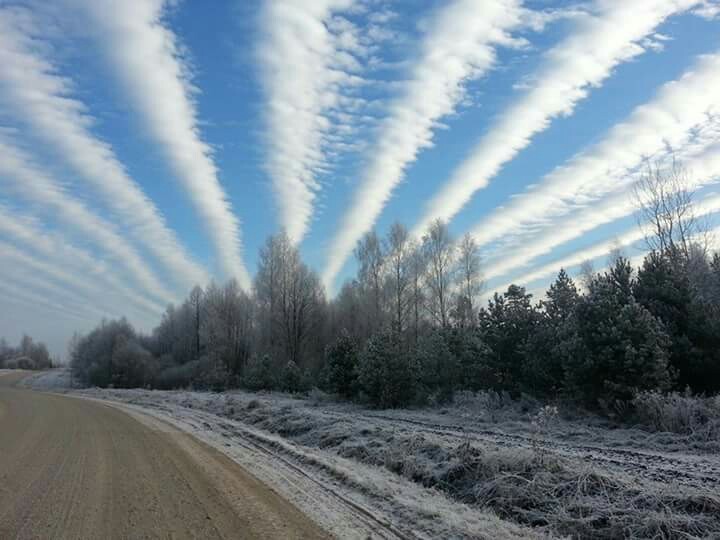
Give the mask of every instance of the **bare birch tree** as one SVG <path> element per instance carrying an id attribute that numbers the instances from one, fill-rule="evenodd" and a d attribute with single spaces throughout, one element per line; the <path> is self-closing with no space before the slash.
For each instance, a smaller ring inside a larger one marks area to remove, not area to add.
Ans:
<path id="1" fill-rule="evenodd" d="M 696 214 L 693 202 L 695 194 L 687 170 L 674 160 L 669 167 L 663 168 L 658 164 L 647 163 L 646 170 L 634 187 L 634 197 L 639 210 L 639 223 L 645 233 L 646 243 L 649 249 L 674 256 L 679 256 L 686 260 L 690 257 L 693 243 L 706 253 L 709 240 L 707 223 Z"/>
<path id="2" fill-rule="evenodd" d="M 426 306 L 431 317 L 443 328 L 449 326 L 450 296 L 450 289 L 454 279 L 455 261 L 455 246 L 447 226 L 442 220 L 438 219 L 432 223 L 423 239 L 423 247 L 427 263 L 427 269 L 425 281 L 428 292 Z"/>
<path id="3" fill-rule="evenodd" d="M 482 290 L 481 263 L 478 244 L 470 234 L 466 233 L 462 238 L 458 246 L 458 254 L 456 276 L 456 285 L 458 289 L 455 304 L 455 316 L 462 327 L 473 326 L 477 320 L 475 300 Z"/>

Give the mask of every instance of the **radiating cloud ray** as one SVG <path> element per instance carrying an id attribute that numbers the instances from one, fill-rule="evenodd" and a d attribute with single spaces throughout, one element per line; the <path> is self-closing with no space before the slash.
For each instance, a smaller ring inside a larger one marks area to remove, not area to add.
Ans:
<path id="1" fill-rule="evenodd" d="M 513 283 L 525 286 L 543 279 L 550 279 L 558 273 L 561 268 L 568 269 L 581 265 L 584 261 L 591 261 L 609 255 L 616 249 L 627 248 L 646 238 L 643 230 L 639 227 L 634 227 L 613 237 L 596 243 L 591 246 L 580 249 L 570 254 L 538 267 L 500 286 L 492 288 L 496 291 L 504 291 Z M 698 202 L 696 208 L 696 217 L 702 217 L 720 211 L 720 195 L 716 194 Z M 643 253 L 636 257 L 631 258 L 634 266 L 638 264 L 647 251 L 647 248 L 642 248 Z"/>
<path id="2" fill-rule="evenodd" d="M 353 54 L 360 46 L 351 39 L 343 40 L 343 36 L 353 32 L 333 32 L 335 17 L 354 3 L 350 0 L 317 0 L 310 2 L 299 0 L 266 0 L 263 6 L 260 21 L 261 36 L 257 55 L 262 83 L 266 97 L 265 114 L 267 129 L 266 138 L 268 147 L 266 168 L 270 177 L 279 208 L 281 224 L 294 244 L 300 242 L 308 230 L 314 211 L 316 195 L 320 187 L 319 175 L 328 162 L 327 153 L 335 127 L 331 114 L 342 109 L 343 91 L 358 84 L 361 80 L 357 73 L 361 67 Z M 343 26 L 350 27 L 350 23 L 343 19 Z"/>
<path id="3" fill-rule="evenodd" d="M 59 234 L 50 232 L 40 226 L 34 221 L 0 205 L 0 236 L 13 242 L 28 252 L 32 252 L 42 257 L 42 261 L 48 268 L 65 269 L 64 278 L 70 284 L 97 296 L 98 304 L 109 299 L 117 305 L 128 302 L 147 316 L 157 317 L 163 312 L 163 307 L 140 294 L 117 277 L 115 268 L 98 256 L 70 244 Z"/>
<path id="4" fill-rule="evenodd" d="M 176 35 L 163 22 L 164 9 L 173 2 L 162 0 L 65 0 L 69 5 L 81 7 L 88 16 L 99 45 L 122 86 L 131 105 L 137 110 L 148 133 L 158 143 L 197 211 L 212 243 L 220 268 L 227 276 L 236 277 L 244 288 L 250 287 L 250 278 L 241 256 L 242 249 L 240 223 L 221 184 L 210 146 L 201 138 L 197 108 L 192 96 L 197 90 L 190 82 L 188 66 L 184 60 Z"/>
<path id="5" fill-rule="evenodd" d="M 495 64 L 497 46 L 513 46 L 521 43 L 508 32 L 526 22 L 523 17 L 530 14 L 521 8 L 518 1 L 489 0 L 484 2 L 472 0 L 456 0 L 446 6 L 435 15 L 421 46 L 421 54 L 401 92 L 401 96 L 391 107 L 389 113 L 380 126 L 378 140 L 371 153 L 359 187 L 328 250 L 328 259 L 323 278 L 326 287 L 330 289 L 338 273 L 354 248 L 359 238 L 372 227 L 396 187 L 401 181 L 408 165 L 414 162 L 420 151 L 433 145 L 434 131 L 442 118 L 454 112 L 465 95 L 465 84 L 470 80 L 482 76 Z"/>
<path id="6" fill-rule="evenodd" d="M 87 310 L 97 317 L 102 317 L 111 314 L 117 318 L 121 314 L 112 310 L 107 311 L 107 306 L 102 306 L 102 302 L 89 302 L 93 289 L 79 277 L 68 272 L 62 268 L 47 264 L 47 261 L 25 253 L 16 247 L 0 240 L 0 261 L 3 261 L 4 273 L 10 276 L 13 272 L 32 277 L 47 283 L 47 287 L 57 287 L 66 298 L 71 298 L 78 308 Z M 13 270 L 8 274 L 9 267 Z"/>
<path id="7" fill-rule="evenodd" d="M 62 189 L 21 150 L 8 142 L 0 130 L 0 187 L 4 187 L 4 191 L 15 194 L 35 204 L 41 205 L 52 212 L 55 217 L 74 229 L 100 249 L 112 255 L 116 262 L 124 267 L 149 296 L 156 298 L 164 303 L 173 302 L 177 297 L 166 288 L 133 247 L 118 233 L 113 225 L 92 212 L 80 201 L 70 196 Z"/>
<path id="8" fill-rule="evenodd" d="M 454 171 L 449 180 L 429 202 L 426 211 L 414 228 L 413 233 L 419 237 L 431 221 L 438 218 L 450 220 L 468 203 L 476 191 L 486 187 L 503 166 L 530 144 L 533 136 L 546 129 L 556 117 L 570 115 L 579 101 L 585 98 L 593 87 L 601 85 L 616 66 L 633 58 L 644 52 L 643 40 L 652 35 L 656 28 L 670 16 L 688 9 L 698 4 L 697 0 L 667 0 L 613 1 L 597 0 L 590 12 L 578 18 L 575 29 L 563 40 L 544 54 L 542 66 L 528 83 L 531 88 L 498 116 L 466 160 Z"/>
<path id="9" fill-rule="evenodd" d="M 701 185 L 718 173 L 715 146 L 720 130 L 720 53 L 700 56 L 693 66 L 679 79 L 663 85 L 651 101 L 635 109 L 627 119 L 614 127 L 596 144 L 582 152 L 545 177 L 535 186 L 480 221 L 471 231 L 481 246 L 503 237 L 506 245 L 516 236 L 528 244 L 527 250 L 513 258 L 509 257 L 489 273 L 498 275 L 594 228 L 632 213 L 634 206 L 626 191 L 642 172 L 646 159 L 671 159 L 671 150 L 681 162 L 688 162 L 694 181 Z M 557 220 L 579 209 L 583 210 L 580 218 L 563 223 Z M 534 239 L 534 233 L 540 230 L 544 231 Z"/>
<path id="10" fill-rule="evenodd" d="M 82 179 L 90 183 L 128 228 L 133 238 L 168 269 L 178 284 L 185 289 L 193 284 L 207 282 L 208 276 L 204 269 L 193 261 L 180 244 L 175 235 L 166 225 L 159 211 L 127 173 L 110 146 L 92 134 L 90 128 L 94 121 L 80 101 L 72 97 L 72 81 L 59 75 L 47 55 L 47 45 L 35 37 L 42 33 L 36 22 L 28 12 L 20 9 L 0 8 L 0 63 L 3 67 L 0 76 L 0 105 L 32 129 L 35 134 L 63 157 Z"/>
<path id="11" fill-rule="evenodd" d="M 0 264 L 3 268 L 3 278 L 20 284 L 29 291 L 40 292 L 53 296 L 60 301 L 60 305 L 80 315 L 86 313 L 96 318 L 102 318 L 108 316 L 108 311 L 101 309 L 93 303 L 88 303 L 86 297 L 68 289 L 67 284 L 63 285 L 56 281 L 66 281 L 67 277 L 61 270 L 44 267 L 43 261 L 25 254 L 10 245 L 0 241 Z M 119 316 L 119 313 L 110 312 L 115 316 Z"/>
<path id="12" fill-rule="evenodd" d="M 0 282 L 0 293 L 4 302 L 11 303 L 21 306 L 25 309 L 29 309 L 38 313 L 38 315 L 47 316 L 47 310 L 65 317 L 69 316 L 87 323 L 95 323 L 96 319 L 95 315 L 84 315 L 69 309 L 63 305 L 48 299 L 46 295 L 36 293 L 29 291 L 23 282 L 18 283 L 7 278 Z"/>
<path id="13" fill-rule="evenodd" d="M 637 205 L 628 189 L 643 174 L 644 169 L 640 168 L 631 174 L 621 178 L 605 178 L 606 182 L 615 187 L 616 193 L 601 199 L 591 205 L 581 204 L 579 208 L 567 216 L 559 217 L 548 216 L 542 224 L 538 223 L 524 231 L 510 231 L 497 251 L 503 254 L 487 261 L 486 278 L 490 279 L 501 276 L 514 269 L 528 265 L 533 259 L 549 253 L 555 248 L 580 237 L 599 227 L 629 216 L 637 210 Z M 697 156 L 686 149 L 676 150 L 659 158 L 656 164 L 663 163 L 668 166 L 674 158 L 687 167 L 689 176 L 687 188 L 696 190 L 713 183 L 720 181 L 720 144 L 712 144 Z M 705 141 L 710 142 L 718 141 L 716 137 Z"/>

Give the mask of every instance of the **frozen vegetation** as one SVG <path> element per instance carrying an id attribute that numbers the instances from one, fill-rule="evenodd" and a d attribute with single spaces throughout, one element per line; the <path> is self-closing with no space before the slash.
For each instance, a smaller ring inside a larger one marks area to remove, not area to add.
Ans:
<path id="1" fill-rule="evenodd" d="M 270 236 L 260 250 L 253 286 L 243 290 L 236 281 L 193 288 L 182 304 L 169 306 L 151 333 L 138 332 L 127 319 L 105 320 L 92 330 L 71 340 L 70 359 L 75 382 L 91 390 L 77 390 L 77 395 L 108 400 L 158 415 L 223 449 L 343 538 L 351 531 L 391 537 L 503 537 L 543 535 L 578 538 L 720 538 L 720 401 L 720 335 L 720 253 L 711 252 L 680 169 L 651 170 L 638 186 L 639 209 L 653 227 L 644 231 L 649 250 L 638 267 L 621 253 L 613 253 L 602 272 L 585 265 L 578 284 L 562 269 L 540 299 L 514 283 L 480 303 L 483 281 L 480 249 L 473 237 L 454 238 L 445 222 L 435 221 L 418 240 L 397 222 L 382 237 L 370 230 L 356 245 L 357 272 L 331 300 L 286 233 Z M 67 383 L 67 374 L 36 377 L 32 384 L 55 390 Z"/>
<path id="2" fill-rule="evenodd" d="M 340 536 L 363 530 L 386 537 L 452 537 L 505 538 L 538 536 L 588 538 L 663 538 L 714 537 L 720 534 L 720 461 L 717 432 L 720 413 L 719 400 L 649 394 L 642 396 L 635 428 L 622 427 L 602 417 L 542 405 L 530 399 L 516 400 L 495 392 L 459 393 L 451 406 L 416 409 L 378 410 L 336 401 L 318 390 L 303 398 L 278 393 L 162 391 L 105 389 L 72 390 L 73 394 L 119 402 L 170 421 L 225 451 Z M 27 383 L 33 387 L 58 391 L 69 383 L 67 370 L 33 376 Z M 367 523 L 354 505 L 368 512 L 376 521 Z M 321 509 L 315 503 L 318 489 L 327 500 Z"/>

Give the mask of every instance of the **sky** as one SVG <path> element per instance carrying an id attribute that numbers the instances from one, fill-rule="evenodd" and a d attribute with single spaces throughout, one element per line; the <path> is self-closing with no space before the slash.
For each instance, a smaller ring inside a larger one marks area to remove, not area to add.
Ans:
<path id="1" fill-rule="evenodd" d="M 481 246 L 486 295 L 517 282 L 538 296 L 562 266 L 575 276 L 585 259 L 602 268 L 613 249 L 637 259 L 644 245 L 631 192 L 648 164 L 681 163 L 696 192 L 698 211 L 714 223 L 720 207 L 720 0 L 293 0 L 0 0 L 0 335 L 15 343 L 24 332 L 46 342 L 54 354 L 63 355 L 70 334 L 89 330 L 103 318 L 126 316 L 139 330 L 151 330 L 168 304 L 181 302 L 193 285 L 234 278 L 250 289 L 260 249 L 267 237 L 284 229 L 323 282 L 330 298 L 356 270 L 352 252 L 360 237 L 374 228 L 383 235 L 396 220 L 405 224 L 417 239 L 434 219 L 445 219 L 455 238 L 470 232 Z"/>

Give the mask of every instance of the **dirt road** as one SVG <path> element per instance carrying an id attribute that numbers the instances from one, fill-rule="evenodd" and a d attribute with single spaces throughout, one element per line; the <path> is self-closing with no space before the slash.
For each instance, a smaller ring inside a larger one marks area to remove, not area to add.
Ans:
<path id="1" fill-rule="evenodd" d="M 291 505 L 221 453 L 159 421 L 131 415 L 101 403 L 14 388 L 21 374 L 0 376 L 0 539 L 41 538 L 45 539 L 156 538 L 328 538 L 327 534 Z"/>

